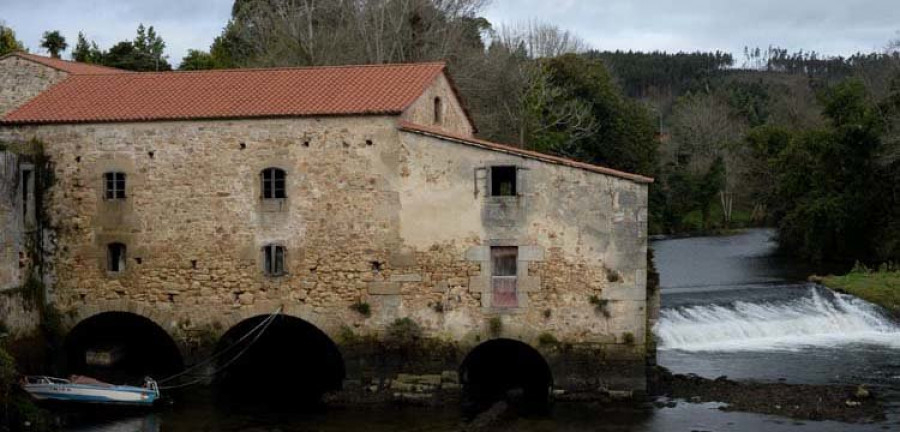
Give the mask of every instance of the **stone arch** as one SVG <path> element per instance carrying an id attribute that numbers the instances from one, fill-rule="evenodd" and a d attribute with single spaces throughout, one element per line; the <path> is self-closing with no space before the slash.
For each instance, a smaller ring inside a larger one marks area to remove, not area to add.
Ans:
<path id="1" fill-rule="evenodd" d="M 228 398 L 246 403 L 245 397 L 249 396 L 249 402 L 282 403 L 289 405 L 299 402 L 317 401 L 325 392 L 341 390 L 346 374 L 344 358 L 335 340 L 314 323 L 294 315 L 282 313 L 274 316 L 270 324 L 264 324 L 272 315 L 271 309 L 266 314 L 251 315 L 231 325 L 222 336 L 216 347 L 218 357 L 214 382 L 221 394 Z"/>
<path id="2" fill-rule="evenodd" d="M 128 381 L 140 381 L 145 375 L 161 379 L 183 370 L 185 357 L 181 347 L 172 336 L 171 332 L 158 321 L 127 308 L 110 308 L 106 310 L 83 310 L 80 314 L 76 312 L 74 319 L 63 341 L 64 353 L 64 368 L 67 373 L 90 375 L 101 379 L 119 382 Z"/>
<path id="3" fill-rule="evenodd" d="M 532 409 L 540 409 L 546 407 L 553 382 L 553 377 L 549 364 L 539 351 L 527 343 L 512 339 L 498 338 L 481 343 L 469 351 L 462 363 L 459 372 L 468 409 L 480 410 L 486 408 L 495 401 L 512 398 Z"/>

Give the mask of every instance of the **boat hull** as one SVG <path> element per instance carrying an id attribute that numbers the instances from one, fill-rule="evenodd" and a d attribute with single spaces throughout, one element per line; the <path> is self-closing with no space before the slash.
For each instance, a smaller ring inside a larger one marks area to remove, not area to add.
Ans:
<path id="1" fill-rule="evenodd" d="M 157 394 L 151 390 L 138 387 L 124 386 L 99 386 L 76 384 L 31 384 L 23 387 L 33 398 L 40 400 L 47 400 L 69 402 L 126 405 L 151 406 L 157 398 Z"/>

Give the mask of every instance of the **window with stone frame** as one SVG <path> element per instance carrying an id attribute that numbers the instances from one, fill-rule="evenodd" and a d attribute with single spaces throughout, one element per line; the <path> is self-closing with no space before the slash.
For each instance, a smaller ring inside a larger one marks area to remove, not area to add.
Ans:
<path id="1" fill-rule="evenodd" d="M 261 189 L 263 199 L 286 199 L 286 173 L 284 170 L 277 168 L 266 168 L 261 173 Z"/>
<path id="2" fill-rule="evenodd" d="M 514 246 L 496 246 L 491 248 L 491 272 L 492 294 L 492 306 L 496 308 L 514 308 L 518 306 L 517 289 L 518 259 L 518 247 Z"/>
<path id="3" fill-rule="evenodd" d="M 285 274 L 285 249 L 283 246 L 271 244 L 263 247 L 263 255 L 264 273 L 268 276 L 281 276 Z"/>
<path id="4" fill-rule="evenodd" d="M 105 186 L 105 199 L 109 200 L 126 199 L 126 194 L 125 190 L 126 184 L 126 174 L 122 172 L 107 172 L 104 174 Z"/>
<path id="5" fill-rule="evenodd" d="M 501 197 L 517 196 L 518 191 L 517 178 L 517 166 L 493 166 L 490 170 L 490 196 Z"/>
<path id="6" fill-rule="evenodd" d="M 121 243 L 112 243 L 107 245 L 107 271 L 111 273 L 119 273 L 124 272 L 126 263 L 126 251 L 127 249 L 125 245 Z"/>
<path id="7" fill-rule="evenodd" d="M 442 125 L 443 115 L 443 105 L 441 97 L 435 97 L 433 103 L 433 124 L 438 125 Z"/>

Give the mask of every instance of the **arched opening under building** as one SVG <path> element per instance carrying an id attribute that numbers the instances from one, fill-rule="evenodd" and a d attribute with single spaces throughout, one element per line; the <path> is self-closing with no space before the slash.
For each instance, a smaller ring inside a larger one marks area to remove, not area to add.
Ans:
<path id="1" fill-rule="evenodd" d="M 153 321 L 137 314 L 126 312 L 105 312 L 90 317 L 77 324 L 67 335 L 64 342 L 65 358 L 65 371 L 69 374 L 87 375 L 105 381 L 118 384 L 143 384 L 143 377 L 148 376 L 157 379 L 162 379 L 183 370 L 183 360 L 177 345 L 168 333 Z"/>
<path id="2" fill-rule="evenodd" d="M 273 404 L 290 407 L 317 402 L 324 393 L 341 389 L 345 374 L 343 357 L 334 342 L 313 324 L 298 318 L 285 315 L 259 316 L 244 320 L 227 331 L 218 344 L 215 382 L 217 393 L 226 401 Z M 268 318 L 272 318 L 271 323 L 264 323 Z"/>
<path id="3" fill-rule="evenodd" d="M 466 411 L 478 412 L 501 400 L 510 400 L 526 411 L 541 411 L 547 408 L 552 380 L 552 375 L 548 364 L 539 352 L 523 342 L 507 339 L 496 339 L 479 344 L 465 358 L 460 368 L 460 376 L 465 398 Z"/>

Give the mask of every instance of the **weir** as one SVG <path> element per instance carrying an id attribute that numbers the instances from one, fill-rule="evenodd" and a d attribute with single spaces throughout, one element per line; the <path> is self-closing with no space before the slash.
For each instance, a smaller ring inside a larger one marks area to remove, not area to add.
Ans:
<path id="1" fill-rule="evenodd" d="M 784 301 L 737 301 L 727 304 L 711 304 L 666 308 L 661 311 L 661 318 L 655 332 L 660 341 L 660 349 L 691 351 L 790 350 L 802 347 L 831 347 L 857 343 L 889 346 L 900 349 L 900 327 L 875 305 L 854 297 L 833 292 L 820 286 L 810 286 L 805 296 Z"/>

